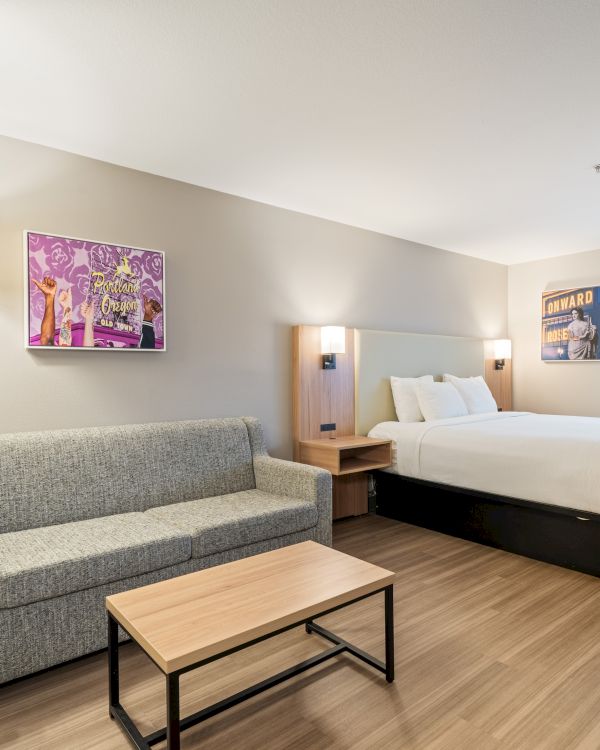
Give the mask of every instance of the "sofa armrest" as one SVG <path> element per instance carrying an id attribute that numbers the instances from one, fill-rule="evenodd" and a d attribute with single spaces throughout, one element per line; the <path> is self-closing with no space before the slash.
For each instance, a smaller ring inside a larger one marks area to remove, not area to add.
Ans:
<path id="1" fill-rule="evenodd" d="M 277 495 L 296 498 L 310 501 L 316 504 L 318 513 L 317 534 L 316 541 L 331 546 L 332 503 L 332 478 L 330 473 L 324 469 L 271 457 L 267 455 L 256 455 L 253 460 L 256 485 L 257 489 Z"/>

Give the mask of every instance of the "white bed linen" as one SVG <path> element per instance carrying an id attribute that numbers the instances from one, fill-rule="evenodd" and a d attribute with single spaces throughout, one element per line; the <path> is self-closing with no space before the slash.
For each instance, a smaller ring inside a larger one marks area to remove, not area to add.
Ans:
<path id="1" fill-rule="evenodd" d="M 393 440 L 393 463 L 390 471 L 405 476 L 522 499 L 600 513 L 600 418 L 550 415 L 519 412 L 501 412 L 490 414 L 478 414 L 436 421 L 411 423 L 385 422 L 378 424 L 369 433 L 370 437 Z"/>

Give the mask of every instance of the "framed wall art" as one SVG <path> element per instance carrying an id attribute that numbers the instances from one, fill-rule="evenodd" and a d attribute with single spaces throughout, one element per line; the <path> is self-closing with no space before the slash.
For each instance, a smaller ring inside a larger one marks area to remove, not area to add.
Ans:
<path id="1" fill-rule="evenodd" d="M 543 361 L 589 361 L 598 360 L 600 353 L 598 346 L 598 326 L 600 322 L 600 286 L 590 286 L 578 288 L 542 292 L 542 329 L 541 356 Z"/>
<path id="2" fill-rule="evenodd" d="M 24 231 L 24 244 L 26 286 L 25 305 L 25 344 L 27 348 L 40 349 L 143 351 L 165 351 L 165 263 L 162 251 L 80 239 L 29 231 Z"/>

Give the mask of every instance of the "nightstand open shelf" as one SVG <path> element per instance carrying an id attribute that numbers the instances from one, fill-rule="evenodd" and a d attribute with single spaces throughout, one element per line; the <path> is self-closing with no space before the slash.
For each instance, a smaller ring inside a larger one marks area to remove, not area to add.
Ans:
<path id="1" fill-rule="evenodd" d="M 391 441 L 358 436 L 347 436 L 331 439 L 326 438 L 302 441 L 299 444 L 299 461 L 326 469 L 333 474 L 333 519 L 353 515 L 360 515 L 368 512 L 367 471 L 388 467 L 391 463 Z"/>
<path id="2" fill-rule="evenodd" d="M 342 475 L 371 470 L 384 467 L 382 465 L 379 461 L 375 463 L 366 459 L 352 456 L 353 457 L 342 457 L 340 469 L 337 475 Z"/>

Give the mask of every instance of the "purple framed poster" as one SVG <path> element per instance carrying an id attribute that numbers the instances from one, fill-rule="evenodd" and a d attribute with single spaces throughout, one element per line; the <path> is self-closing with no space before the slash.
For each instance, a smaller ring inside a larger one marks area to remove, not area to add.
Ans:
<path id="1" fill-rule="evenodd" d="M 160 251 L 92 241 L 29 231 L 24 231 L 26 288 L 25 315 L 25 343 L 28 348 L 100 349 L 126 351 L 165 351 L 165 276 L 164 253 Z"/>

